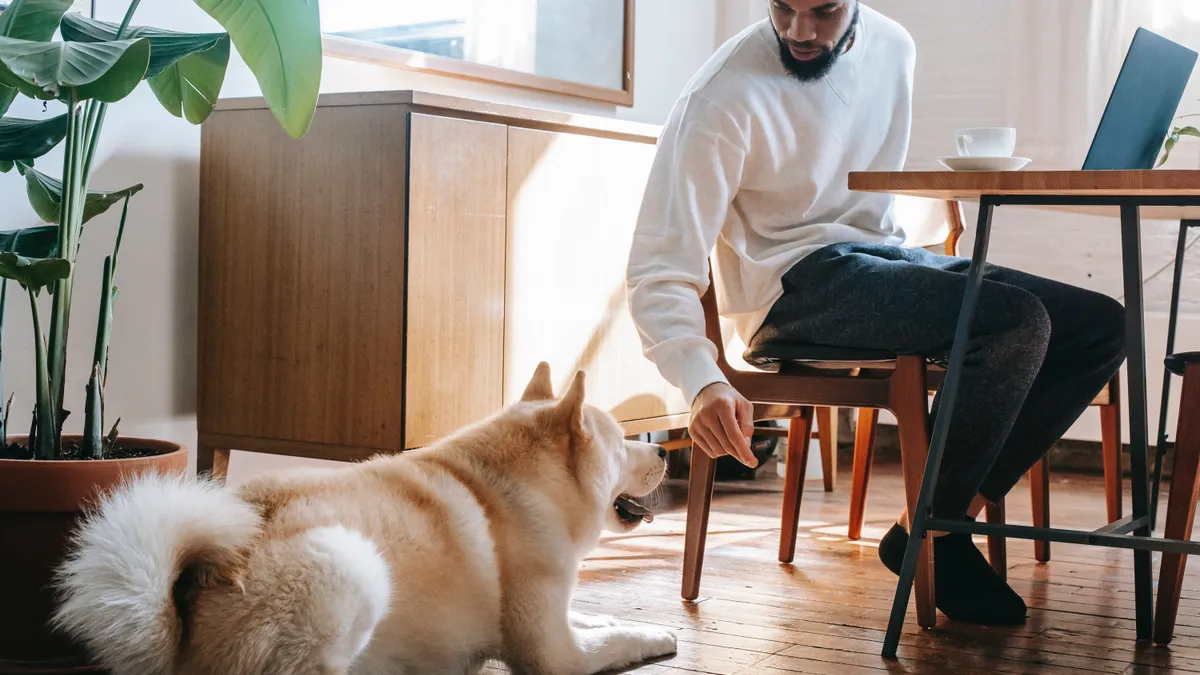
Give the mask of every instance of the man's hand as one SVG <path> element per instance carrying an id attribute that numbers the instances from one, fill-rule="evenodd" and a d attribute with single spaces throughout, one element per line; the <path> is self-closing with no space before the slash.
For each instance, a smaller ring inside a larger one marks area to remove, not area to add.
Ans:
<path id="1" fill-rule="evenodd" d="M 709 385 L 698 394 L 691 406 L 691 419 L 688 430 L 695 447 L 713 459 L 723 455 L 732 455 L 748 467 L 756 467 L 758 463 L 751 449 L 750 442 L 753 432 L 753 405 L 729 385 L 721 382 Z"/>

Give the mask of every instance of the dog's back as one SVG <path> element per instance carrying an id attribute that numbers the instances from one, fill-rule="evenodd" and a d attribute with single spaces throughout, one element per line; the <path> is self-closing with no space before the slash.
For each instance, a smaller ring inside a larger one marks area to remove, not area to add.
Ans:
<path id="1" fill-rule="evenodd" d="M 290 472 L 257 480 L 236 491 L 198 480 L 155 477 L 140 478 L 107 499 L 81 529 L 70 562 L 61 570 L 59 625 L 83 641 L 117 675 L 280 673 L 297 675 L 345 673 L 403 672 L 403 668 L 462 673 L 498 644 L 499 591 L 497 566 L 487 516 L 469 489 L 448 468 L 406 458 L 383 459 L 340 469 Z M 373 634 L 387 636 L 372 645 Z"/>

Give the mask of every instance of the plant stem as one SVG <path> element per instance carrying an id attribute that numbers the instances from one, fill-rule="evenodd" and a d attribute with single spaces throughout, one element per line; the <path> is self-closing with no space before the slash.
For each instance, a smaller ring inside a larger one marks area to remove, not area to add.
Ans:
<path id="1" fill-rule="evenodd" d="M 115 277 L 115 269 L 118 259 L 121 246 L 128 213 L 130 196 L 126 196 L 123 203 L 122 213 L 116 238 L 112 257 Z"/>
<path id="2" fill-rule="evenodd" d="M 86 117 L 87 122 L 86 151 L 84 163 L 84 171 L 85 177 L 83 182 L 85 187 L 90 186 L 90 176 L 93 165 L 99 138 L 106 116 L 108 104 L 93 100 L 88 105 Z M 124 16 L 121 24 L 114 39 L 119 40 L 123 39 L 141 0 L 132 0 Z"/>
<path id="3" fill-rule="evenodd" d="M 113 256 L 105 262 L 105 275 L 103 284 L 100 316 L 97 327 L 93 372 L 88 384 L 84 426 L 85 452 L 97 460 L 103 457 L 103 445 L 99 435 L 103 424 L 102 388 L 106 378 L 108 346 L 111 328 L 112 302 L 115 291 L 112 285 L 112 278 L 123 235 L 130 200 L 126 196 Z M 81 181 L 82 199 L 86 198 L 99 141 L 109 105 L 94 100 L 88 103 L 83 130 L 84 151 L 81 158 Z M 123 40 L 141 0 L 132 0 L 114 39 Z M 73 264 L 77 254 L 77 248 L 70 251 L 70 259 Z M 69 291 L 66 300 L 66 311 L 69 316 L 70 302 Z M 63 359 L 65 363 L 65 340 Z"/>
<path id="4" fill-rule="evenodd" d="M 73 90 L 68 112 L 68 123 L 63 173 L 63 192 L 61 201 L 58 237 L 58 255 L 72 262 L 72 268 L 67 278 L 56 282 L 52 290 L 52 310 L 49 339 L 48 370 L 52 405 L 48 409 L 39 403 L 35 423 L 39 433 L 38 444 L 52 443 L 56 453 L 60 450 L 61 432 L 56 425 L 49 427 L 55 431 L 47 438 L 42 431 L 47 428 L 42 422 L 42 418 L 64 420 L 62 408 L 65 392 L 66 349 L 77 235 L 74 231 L 81 220 L 79 210 L 81 203 L 78 193 L 78 187 L 82 181 L 80 162 L 83 149 L 82 121 L 76 95 Z"/>
<path id="5" fill-rule="evenodd" d="M 103 272 L 102 293 L 94 348 L 93 369 L 88 383 L 85 410 L 84 437 L 84 453 L 95 459 L 102 459 L 104 454 L 102 437 L 103 433 L 103 398 L 102 389 L 106 376 L 106 367 L 112 321 L 112 301 L 115 294 L 113 287 L 114 259 L 110 256 L 105 259 Z"/>
<path id="6" fill-rule="evenodd" d="M 2 342 L 4 321 L 6 313 L 6 305 L 8 281 L 7 279 L 0 283 L 0 400 L 4 400 L 3 373 Z M 0 450 L 6 449 L 8 445 L 7 441 L 8 419 L 7 411 L 0 412 Z"/>
<path id="7" fill-rule="evenodd" d="M 110 256 L 104 262 L 102 295 L 100 306 L 93 362 L 99 369 L 102 383 L 106 376 L 106 368 L 109 346 L 109 340 L 113 315 L 112 308 L 112 301 L 114 296 L 113 279 L 115 263 Z M 104 426 L 100 424 L 98 428 Z"/>
<path id="8" fill-rule="evenodd" d="M 36 426 L 37 436 L 35 452 L 35 458 L 41 460 L 53 460 L 59 455 L 59 448 L 54 441 L 55 423 L 54 407 L 51 400 L 45 336 L 42 331 L 40 314 L 35 293 L 32 289 L 27 289 L 31 306 L 35 336 L 37 411 L 36 412 Z"/>
<path id="9" fill-rule="evenodd" d="M 97 326 L 97 349 L 100 343 L 102 331 L 104 346 L 102 355 L 98 350 L 96 356 L 101 366 L 101 388 L 107 384 L 107 367 L 113 315 L 113 310 L 117 297 L 117 289 L 115 285 L 115 274 L 127 219 L 130 197 L 126 196 L 124 200 L 120 222 L 112 256 L 105 264 L 105 276 L 104 285 L 108 290 L 107 302 L 108 308 L 106 313 L 102 312 L 100 319 L 107 324 Z M 106 299 L 102 298 L 102 309 Z M 108 267 L 111 260 L 111 271 Z"/>

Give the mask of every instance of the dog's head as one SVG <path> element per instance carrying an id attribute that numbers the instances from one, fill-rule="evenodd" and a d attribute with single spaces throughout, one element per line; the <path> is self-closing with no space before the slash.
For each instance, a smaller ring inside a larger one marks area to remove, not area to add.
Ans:
<path id="1" fill-rule="evenodd" d="M 614 532 L 625 532 L 653 519 L 652 513 L 635 500 L 649 494 L 658 487 L 666 472 L 665 451 L 659 446 L 624 439 L 623 431 L 610 414 L 585 403 L 584 374 L 578 371 L 563 398 L 555 400 L 549 365 L 540 363 L 522 397 L 522 405 L 539 420 L 536 426 L 554 452 L 562 453 L 566 475 L 580 488 L 576 493 L 586 501 L 579 516 L 603 519 L 599 526 Z M 562 499 L 572 499 L 573 495 L 564 491 Z"/>

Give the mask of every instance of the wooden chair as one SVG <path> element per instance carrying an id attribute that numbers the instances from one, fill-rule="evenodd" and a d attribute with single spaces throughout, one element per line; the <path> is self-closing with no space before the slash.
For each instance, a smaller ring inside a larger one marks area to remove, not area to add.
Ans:
<path id="1" fill-rule="evenodd" d="M 750 372 L 732 367 L 727 359 L 711 272 L 709 288 L 702 298 L 708 337 L 718 348 L 718 364 L 733 387 L 756 405 L 755 419 L 791 419 L 788 440 L 779 560 L 786 563 L 793 561 L 809 441 L 815 406 L 889 409 L 899 419 L 907 503 L 914 512 L 929 444 L 928 403 L 929 375 L 924 357 L 895 355 L 884 352 L 797 345 L 748 350 L 746 359 L 761 370 Z M 682 592 L 683 599 L 695 600 L 698 596 L 715 472 L 715 461 L 700 452 L 693 452 L 690 469 Z M 935 625 L 932 546 L 924 546 L 916 579 L 918 621 L 924 627 Z"/>
<path id="2" fill-rule="evenodd" d="M 1195 518 L 1197 500 L 1200 496 L 1200 351 L 1169 356 L 1166 361 L 1167 370 L 1183 377 L 1175 445 L 1175 461 L 1168 498 L 1164 535 L 1168 539 L 1190 540 Z M 1161 558 L 1153 639 L 1155 643 L 1166 644 L 1171 642 L 1178 612 L 1187 557 L 1180 554 L 1164 553 Z"/>
<path id="3" fill-rule="evenodd" d="M 1120 454 L 1122 446 L 1120 388 L 1119 376 L 1115 376 L 1091 404 L 1100 408 L 1102 428 L 1103 468 L 1106 493 L 1106 510 L 1109 523 L 1122 518 Z M 875 449 L 878 410 L 870 408 L 859 409 L 854 451 L 848 536 L 852 541 L 860 538 L 865 515 L 865 503 Z M 1049 527 L 1049 460 L 1044 457 L 1029 472 L 1031 488 L 1032 521 L 1035 527 Z M 942 248 L 946 255 L 957 255 L 959 240 L 964 229 L 961 204 L 947 201 L 948 233 Z M 1003 575 L 1006 566 L 1006 538 L 995 536 L 988 538 L 989 558 L 994 568 Z M 988 506 L 986 516 L 989 523 L 1005 523 L 1004 503 Z M 1034 541 L 1035 559 L 1043 563 L 1050 559 L 1050 544 L 1045 541 Z"/>
<path id="4" fill-rule="evenodd" d="M 943 373 L 919 357 L 898 357 L 887 353 L 802 346 L 745 355 L 750 365 L 777 367 L 777 372 L 749 372 L 732 367 L 728 360 L 710 275 L 710 290 L 702 297 L 709 339 L 718 347 L 719 364 L 733 386 L 751 401 L 776 405 L 756 405 L 756 421 L 788 418 L 785 490 L 779 560 L 784 563 L 793 560 L 797 522 L 814 411 L 827 411 L 832 417 L 847 398 L 865 397 L 871 403 L 859 407 L 859 422 L 856 433 L 849 531 L 850 539 L 860 539 L 880 408 L 892 411 L 899 423 L 906 498 L 913 512 L 928 447 L 928 419 L 918 420 L 917 409 L 927 416 L 927 395 L 935 391 Z M 700 453 L 693 453 L 690 479 L 682 597 L 692 600 L 698 596 L 715 463 Z M 1119 382 L 1116 377 L 1092 405 L 1101 406 L 1104 440 L 1104 465 L 1109 522 L 1120 519 L 1120 449 Z M 1030 471 L 1034 525 L 1049 527 L 1049 472 L 1045 458 Z M 964 226 L 961 205 L 956 202 L 944 202 L 944 243 L 925 247 L 955 255 Z M 924 549 L 918 574 L 918 617 L 922 626 L 933 625 L 932 586 L 919 586 L 932 580 L 932 560 Z M 1006 543 L 1004 537 L 988 537 L 989 560 L 1002 575 L 1006 567 Z M 834 486 L 829 467 L 836 461 L 836 449 L 827 451 L 821 443 L 826 492 Z M 919 405 L 910 398 L 911 381 L 919 378 L 927 383 Z M 1003 502 L 987 509 L 988 522 L 1004 523 L 1005 515 Z M 1037 560 L 1049 560 L 1049 542 L 1034 542 Z M 691 444 L 682 438 L 680 448 Z"/>

